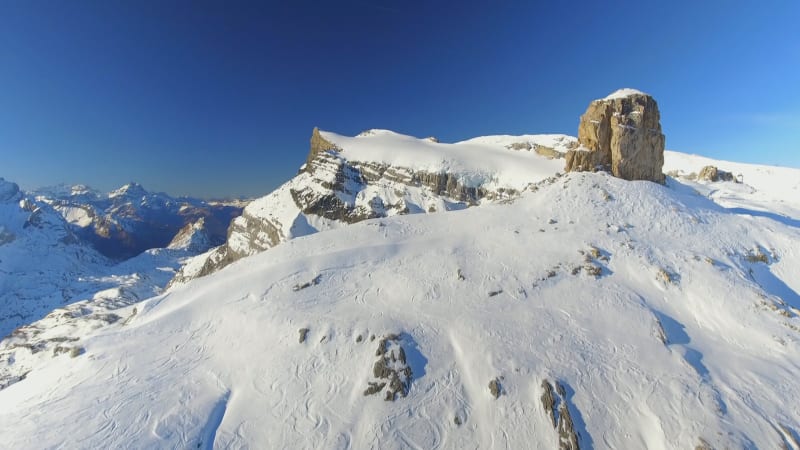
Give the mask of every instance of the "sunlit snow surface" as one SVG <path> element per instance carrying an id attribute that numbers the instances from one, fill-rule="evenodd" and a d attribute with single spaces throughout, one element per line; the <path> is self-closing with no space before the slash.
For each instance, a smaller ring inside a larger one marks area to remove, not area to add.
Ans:
<path id="1" fill-rule="evenodd" d="M 11 448 L 511 448 L 557 448 L 558 437 L 540 403 L 542 379 L 563 383 L 582 448 L 694 448 L 702 439 L 717 448 L 791 448 L 800 431 L 800 295 L 800 200 L 786 192 L 796 191 L 800 170 L 716 163 L 721 169 L 743 174 L 744 184 L 691 182 L 669 178 L 666 185 L 618 180 L 605 174 L 571 174 L 543 181 L 511 203 L 485 205 L 460 211 L 375 219 L 294 239 L 153 298 L 117 312 L 127 320 L 85 334 L 83 355 L 53 357 L 23 380 L 0 392 L 0 446 Z M 362 394 L 370 381 L 379 337 L 399 333 L 414 375 L 408 396 L 392 402 Z M 706 162 L 691 156 L 668 152 L 665 170 L 698 171 Z M 502 394 L 495 400 L 486 385 L 501 376 Z M 300 328 L 310 328 L 306 342 L 297 342 Z M 414 157 L 421 166 L 435 163 Z"/>
<path id="2" fill-rule="evenodd" d="M 601 100 L 614 100 L 628 97 L 634 95 L 649 95 L 645 93 L 636 89 L 630 88 L 624 88 L 616 91 L 610 94 Z"/>
<path id="3" fill-rule="evenodd" d="M 494 185 L 519 189 L 534 181 L 550 176 L 563 167 L 563 161 L 545 159 L 530 151 L 514 151 L 507 147 L 515 143 L 526 143 L 544 145 L 564 152 L 575 139 L 564 135 L 491 136 L 476 138 L 452 144 L 435 142 L 399 134 L 386 130 L 371 130 L 355 137 L 347 137 L 328 132 L 320 132 L 324 138 L 340 147 L 342 155 L 351 161 L 369 162 L 433 173 L 445 172 L 459 175 L 463 184 L 469 187 L 484 186 L 490 188 Z"/>

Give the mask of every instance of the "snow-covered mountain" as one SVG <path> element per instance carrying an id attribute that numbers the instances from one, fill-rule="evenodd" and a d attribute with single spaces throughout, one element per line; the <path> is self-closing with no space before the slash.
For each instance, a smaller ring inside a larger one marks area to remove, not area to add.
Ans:
<path id="1" fill-rule="evenodd" d="M 153 193 L 146 190 L 141 185 L 132 182 L 105 195 L 84 185 L 67 186 L 63 185 L 39 189 L 33 192 L 37 201 L 49 204 L 71 224 L 76 235 L 89 242 L 102 254 L 116 260 L 124 260 L 151 248 L 165 248 L 180 229 L 203 218 L 205 229 L 209 239 L 208 248 L 219 245 L 224 242 L 229 221 L 241 213 L 241 206 L 234 203 L 209 202 L 188 197 L 174 198 L 164 193 Z"/>
<path id="2" fill-rule="evenodd" d="M 552 175 L 563 167 L 562 153 L 576 145 L 576 138 L 563 135 L 487 136 L 452 144 L 440 143 L 434 138 L 419 139 L 385 130 L 368 130 L 355 137 L 346 137 L 314 128 L 309 155 L 299 174 L 268 195 L 251 202 L 231 224 L 226 244 L 194 259 L 185 266 L 171 283 L 178 284 L 214 272 L 236 260 L 262 251 L 291 239 L 369 219 L 416 213 L 429 213 L 457 210 L 480 204 L 505 202 L 515 198 L 532 184 Z"/>
<path id="3" fill-rule="evenodd" d="M 40 337 L 43 329 L 53 326 L 53 322 L 33 323 L 53 314 L 66 321 L 91 317 L 109 318 L 115 309 L 160 293 L 186 258 L 207 250 L 223 236 L 225 226 L 218 222 L 210 228 L 206 219 L 221 220 L 224 215 L 237 212 L 239 208 L 222 205 L 211 207 L 199 201 L 183 202 L 177 209 L 164 194 L 150 194 L 133 184 L 104 196 L 84 186 L 63 187 L 29 194 L 21 192 L 17 184 L 0 179 L 0 339 L 12 333 L 37 352 L 50 349 L 53 339 Z M 199 217 L 174 236 L 168 249 L 150 249 L 122 262 L 104 256 L 95 247 L 94 233 L 101 222 L 130 230 L 128 242 L 153 243 L 148 228 L 171 229 L 157 224 L 160 217 L 168 221 L 189 220 L 193 217 Z M 9 371 L 0 368 L 0 387 L 17 378 L 24 368 L 17 366 Z M 59 339 L 77 339 L 79 335 L 58 335 Z M 154 204 L 164 204 L 161 214 L 155 212 Z"/>
<path id="4" fill-rule="evenodd" d="M 203 252 L 209 249 L 213 246 L 214 238 L 210 236 L 207 228 L 205 224 L 205 218 L 201 217 L 196 222 L 186 224 L 173 238 L 166 248 L 173 249 L 187 249 L 197 253 Z"/>
<path id="5" fill-rule="evenodd" d="M 0 336 L 4 337 L 18 326 L 36 320 L 57 306 L 75 300 L 82 286 L 81 279 L 100 272 L 100 268 L 109 264 L 108 260 L 78 238 L 61 215 L 46 203 L 36 202 L 22 193 L 16 184 L 0 178 Z"/>
<path id="6" fill-rule="evenodd" d="M 184 280 L 205 272 L 208 276 L 177 284 L 165 293 L 118 310 L 114 323 L 94 331 L 90 322 L 73 321 L 81 336 L 44 355 L 27 348 L 25 337 L 1 343 L 7 371 L 27 363 L 26 378 L 0 391 L 0 441 L 9 448 L 42 447 L 119 448 L 787 448 L 800 449 L 800 278 L 800 170 L 714 161 L 676 152 L 665 152 L 666 184 L 616 179 L 605 173 L 561 173 L 563 162 L 536 154 L 536 145 L 567 148 L 574 139 L 546 137 L 484 137 L 456 144 L 442 144 L 376 130 L 353 139 L 319 131 L 302 173 L 273 193 L 250 204 L 231 227 L 226 245 L 192 261 Z M 709 181 L 700 175 L 709 164 L 734 175 L 732 181 Z"/>

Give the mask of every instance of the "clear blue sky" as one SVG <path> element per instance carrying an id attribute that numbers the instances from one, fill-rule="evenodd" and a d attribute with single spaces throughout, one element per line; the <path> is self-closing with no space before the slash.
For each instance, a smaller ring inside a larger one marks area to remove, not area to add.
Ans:
<path id="1" fill-rule="evenodd" d="M 134 179 L 149 189 L 181 195 L 215 196 L 264 194 L 294 175 L 305 158 L 313 126 L 350 135 L 369 128 L 386 128 L 418 136 L 434 135 L 447 142 L 488 134 L 576 133 L 578 119 L 591 99 L 602 97 L 620 87 L 634 87 L 650 93 L 659 101 L 668 148 L 724 159 L 800 167 L 800 4 L 797 0 L 609 1 L 568 2 L 556 1 L 307 1 L 253 2 L 0 0 L 0 175 L 29 188 L 61 182 L 84 183 L 106 190 Z"/>

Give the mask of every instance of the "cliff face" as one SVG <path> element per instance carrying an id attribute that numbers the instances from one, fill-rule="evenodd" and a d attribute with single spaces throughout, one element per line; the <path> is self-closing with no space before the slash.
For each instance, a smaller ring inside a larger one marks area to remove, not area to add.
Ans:
<path id="1" fill-rule="evenodd" d="M 614 93 L 603 99 L 593 101 L 581 117 L 578 132 L 579 147 L 566 153 L 566 171 L 591 171 L 600 168 L 608 170 L 616 177 L 628 180 L 647 180 L 662 183 L 664 179 L 663 172 L 665 137 L 662 133 L 660 122 L 660 115 L 656 101 L 649 95 L 630 89 L 624 89 Z"/>
<path id="2" fill-rule="evenodd" d="M 547 169 L 541 172 L 550 175 L 558 170 L 559 163 L 539 154 L 535 149 L 550 148 L 557 155 L 576 145 L 574 138 L 560 135 L 510 137 L 501 135 L 487 144 L 486 139 L 455 144 L 442 144 L 430 139 L 418 139 L 382 130 L 370 130 L 354 138 L 341 137 L 315 128 L 311 134 L 309 154 L 298 175 L 268 195 L 254 201 L 244 209 L 242 215 L 231 222 L 225 244 L 189 262 L 173 279 L 172 285 L 212 273 L 243 257 L 258 253 L 293 238 L 366 220 L 402 214 L 427 213 L 467 208 L 484 202 L 505 201 L 515 198 L 527 185 L 545 177 L 533 171 L 525 181 L 518 178 L 505 182 L 500 169 L 485 169 L 484 165 L 491 162 L 493 152 L 512 159 L 507 164 L 524 173 L 524 163 L 547 165 Z M 475 159 L 474 164 L 458 165 L 462 153 Z M 459 159 L 452 158 L 448 152 L 457 154 Z"/>
<path id="3" fill-rule="evenodd" d="M 310 150 L 305 164 L 310 164 L 319 155 L 327 151 L 338 151 L 340 150 L 336 145 L 322 137 L 318 128 L 314 127 L 310 141 Z"/>

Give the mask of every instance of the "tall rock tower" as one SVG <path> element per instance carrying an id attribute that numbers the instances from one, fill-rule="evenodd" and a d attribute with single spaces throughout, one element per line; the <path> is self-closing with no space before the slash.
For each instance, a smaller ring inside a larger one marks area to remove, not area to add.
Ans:
<path id="1" fill-rule="evenodd" d="M 647 180 L 660 183 L 665 182 L 662 170 L 664 159 L 665 137 L 662 133 L 660 122 L 660 115 L 656 101 L 649 95 L 634 89 L 621 89 L 604 98 L 592 101 L 581 118 L 578 133 L 579 148 L 567 152 L 565 171 L 593 171 L 598 169 L 609 170 L 614 176 L 628 180 Z"/>

